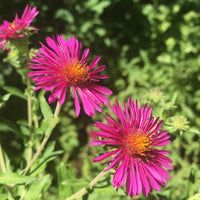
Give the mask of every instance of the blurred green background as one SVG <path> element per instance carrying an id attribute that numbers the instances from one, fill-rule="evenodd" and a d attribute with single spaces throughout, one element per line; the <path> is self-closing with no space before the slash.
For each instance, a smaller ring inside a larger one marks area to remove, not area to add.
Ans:
<path id="1" fill-rule="evenodd" d="M 27 3 L 31 6 L 36 6 L 40 12 L 32 24 L 41 30 L 30 38 L 30 48 L 36 48 L 40 46 L 39 41 L 44 42 L 46 37 L 61 33 L 67 39 L 71 36 L 77 37 L 82 43 L 84 48 L 90 47 L 90 62 L 97 54 L 102 56 L 100 63 L 107 65 L 106 72 L 110 78 L 104 81 L 103 84 L 113 90 L 114 95 L 108 99 L 114 104 L 116 97 L 121 104 L 129 95 L 134 99 L 138 99 L 141 105 L 147 103 L 153 106 L 153 114 L 165 120 L 163 129 L 168 130 L 171 136 L 172 143 L 166 147 L 170 152 L 169 156 L 173 161 L 174 170 L 169 172 L 172 178 L 162 191 L 153 191 L 148 199 L 154 199 L 175 200 L 179 199 L 200 200 L 200 133 L 199 129 L 200 121 L 200 9 L 200 0 L 176 0 L 172 1 L 162 0 L 112 0 L 36 0 L 32 1 L 22 0 L 0 1 L 0 24 L 6 19 L 11 22 L 17 12 L 20 17 Z M 110 111 L 106 105 L 102 113 L 97 113 L 92 120 L 82 112 L 80 117 L 76 118 L 74 109 L 73 100 L 65 104 L 61 114 L 61 120 L 50 139 L 49 146 L 54 144 L 56 150 L 63 150 L 64 152 L 48 163 L 41 173 L 46 174 L 51 174 L 47 182 L 49 183 L 43 191 L 41 199 L 64 199 L 70 193 L 76 191 L 101 171 L 104 167 L 99 164 L 93 164 L 91 159 L 104 151 L 102 147 L 91 147 L 87 144 L 91 141 L 90 132 L 94 129 L 92 124 L 97 120 L 104 121 L 105 113 Z M 16 134 L 16 129 L 23 130 L 26 118 L 25 101 L 19 97 L 11 96 L 2 107 L 0 111 L 0 139 L 3 148 L 10 159 L 13 171 L 18 169 L 23 158 L 24 144 L 23 134 L 20 136 Z M 11 55 L 6 61 L 7 52 L 0 51 L 0 57 L 2 61 L 0 67 L 0 87 L 1 97 L 8 91 L 5 86 L 17 87 L 24 91 L 26 87 L 23 83 L 21 77 L 17 71 L 16 64 Z M 97 199 L 130 199 L 124 195 L 123 188 L 117 191 L 110 186 L 111 179 L 107 177 L 90 195 L 83 197 L 90 200 Z M 145 197 L 137 197 L 143 199 Z"/>

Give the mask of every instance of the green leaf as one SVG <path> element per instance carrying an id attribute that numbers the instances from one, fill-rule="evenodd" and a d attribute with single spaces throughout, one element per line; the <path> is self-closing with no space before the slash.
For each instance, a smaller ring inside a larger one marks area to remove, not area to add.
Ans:
<path id="1" fill-rule="evenodd" d="M 6 131 L 4 132 L 10 131 L 16 134 L 16 136 L 21 137 L 19 138 L 23 138 L 23 136 L 20 131 L 18 127 L 19 126 L 17 126 L 12 122 L 8 120 L 4 120 L 3 122 L 0 122 L 0 130 L 2 131 Z"/>
<path id="2" fill-rule="evenodd" d="M 59 192 L 62 192 L 58 194 L 61 195 L 63 195 L 63 197 L 68 197 L 75 193 L 76 192 L 77 192 L 81 189 L 85 187 L 86 189 L 88 186 L 88 182 L 84 179 L 82 178 L 78 179 L 72 178 L 74 179 L 68 179 L 64 180 L 59 184 L 61 184 L 59 188 Z M 64 191 L 65 190 L 67 191 Z M 64 196 L 65 195 L 67 196 Z"/>
<path id="3" fill-rule="evenodd" d="M 39 197 L 42 191 L 46 185 L 50 184 L 49 181 L 50 183 L 49 179 L 49 175 L 46 175 L 39 180 L 37 180 L 32 183 L 31 183 L 30 187 L 25 196 L 23 200 L 36 200 L 40 199 Z"/>
<path id="4" fill-rule="evenodd" d="M 42 157 L 39 161 L 34 163 L 33 167 L 31 167 L 32 171 L 30 172 L 31 176 L 35 176 L 39 173 L 43 172 L 45 170 L 47 163 L 54 159 L 59 155 L 63 153 L 63 152 L 61 149 L 60 151 L 56 151 L 51 153 L 51 154 L 46 157 Z"/>
<path id="5" fill-rule="evenodd" d="M 8 101 L 11 95 L 12 94 L 8 93 L 6 94 L 0 98 L 0 108 L 3 106 L 6 101 Z"/>
<path id="6" fill-rule="evenodd" d="M 58 151 L 54 151 L 55 147 L 55 142 L 50 142 L 46 148 L 45 149 L 44 153 L 43 153 L 41 158 L 36 161 L 31 167 L 31 173 L 30 171 L 31 176 L 35 176 L 39 173 L 43 172 L 45 169 L 48 162 L 54 159 L 59 155 L 63 153 L 63 151 L 62 150 Z"/>
<path id="7" fill-rule="evenodd" d="M 195 169 L 192 167 L 190 171 L 190 173 L 188 181 L 188 193 L 187 191 L 188 195 L 186 196 L 190 197 L 193 196 L 194 192 L 195 177 Z"/>
<path id="8" fill-rule="evenodd" d="M 12 171 L 10 163 L 10 159 L 9 158 L 3 149 L 2 147 L 2 152 L 6 167 L 7 173 L 12 173 Z M 1 165 L 0 168 L 0 174 L 3 173 L 3 169 Z"/>
<path id="9" fill-rule="evenodd" d="M 40 93 L 39 99 L 40 101 L 40 105 L 41 111 L 45 119 L 50 119 L 54 116 L 53 115 L 51 108 L 47 102 L 44 96 L 43 97 L 43 93 Z"/>
<path id="10" fill-rule="evenodd" d="M 41 121 L 41 125 L 37 130 L 36 128 L 36 133 L 39 134 L 44 134 L 45 131 L 45 135 L 48 136 L 49 134 L 55 127 L 59 121 L 59 118 L 52 118 L 54 117 L 51 118 L 47 120 L 48 119 L 44 119 Z"/>
<path id="11" fill-rule="evenodd" d="M 6 194 L 0 194 L 0 200 L 13 200 L 13 198 L 12 198 Z"/>
<path id="12" fill-rule="evenodd" d="M 31 177 L 27 176 L 19 175 L 15 173 L 1 173 L 0 176 L 0 183 L 3 184 L 21 184 L 25 183 L 27 184 L 35 180 L 36 178 Z"/>
<path id="13" fill-rule="evenodd" d="M 27 100 L 27 98 L 23 93 L 22 91 L 15 87 L 7 86 L 6 86 L 2 88 L 11 94 L 19 97 L 25 100 Z"/>
<path id="14" fill-rule="evenodd" d="M 60 8 L 62 9 L 59 9 L 56 13 L 56 18 L 60 19 L 58 18 L 60 18 L 70 23 L 71 24 L 75 23 L 74 22 L 74 18 L 72 14 L 66 9 Z"/>
<path id="15" fill-rule="evenodd" d="M 67 166 L 67 168 L 63 162 L 61 162 L 57 170 L 58 182 L 59 193 L 59 197 L 65 198 L 71 196 L 73 193 L 71 184 L 67 184 L 69 183 L 65 181 L 67 180 L 70 180 L 71 178 L 75 179 L 75 176 L 71 167 Z"/>
<path id="16" fill-rule="evenodd" d="M 3 96 L 2 97 L 3 102 L 4 101 L 8 101 L 11 95 L 11 94 L 8 93 L 6 94 Z"/>
<path id="17" fill-rule="evenodd" d="M 46 135 L 48 136 L 49 134 L 55 127 L 59 121 L 59 118 L 53 118 L 47 127 L 45 134 Z"/>
<path id="18" fill-rule="evenodd" d="M 95 5 L 90 8 L 92 10 L 99 14 L 102 14 L 105 8 L 109 6 L 111 3 L 109 0 L 105 1 L 100 1 Z"/>

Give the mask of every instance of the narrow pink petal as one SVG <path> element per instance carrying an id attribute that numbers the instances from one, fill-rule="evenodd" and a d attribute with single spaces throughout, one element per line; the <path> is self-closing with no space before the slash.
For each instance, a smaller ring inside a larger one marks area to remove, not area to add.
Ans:
<path id="1" fill-rule="evenodd" d="M 122 186 L 124 183 L 126 179 L 127 174 L 127 170 L 129 163 L 129 156 L 126 154 L 124 159 L 121 164 L 116 171 L 113 177 L 113 187 L 116 187 L 117 185 L 118 188 Z"/>
<path id="2" fill-rule="evenodd" d="M 109 164 L 115 160 L 115 158 L 116 158 L 121 154 L 122 150 L 123 149 L 118 149 L 119 151 L 112 156 L 111 157 L 110 159 L 103 163 L 103 165 L 108 164 Z"/>
<path id="3" fill-rule="evenodd" d="M 112 133 L 116 135 L 118 135 L 118 133 L 115 128 L 111 126 L 98 121 L 97 121 L 95 125 L 94 126 L 98 127 L 101 131 L 111 133 L 112 135 Z"/>
<path id="4" fill-rule="evenodd" d="M 99 56 L 97 56 L 92 62 L 89 66 L 89 68 L 90 70 L 96 67 L 101 57 Z"/>
<path id="5" fill-rule="evenodd" d="M 133 158 L 130 159 L 130 164 L 129 171 L 127 177 L 126 186 L 127 194 L 132 197 L 137 195 L 137 186 L 135 172 Z"/>
<path id="6" fill-rule="evenodd" d="M 90 72 L 90 76 L 93 77 L 94 74 L 95 76 L 95 74 L 104 70 L 106 66 L 104 65 L 101 66 L 94 70 Z"/>
<path id="7" fill-rule="evenodd" d="M 64 55 L 63 57 L 63 52 L 61 48 L 59 47 L 57 42 L 56 39 L 52 39 L 51 37 L 47 37 L 46 40 L 46 42 L 50 48 L 51 47 L 54 51 L 54 52 L 58 53 L 57 54 L 61 59 L 62 60 L 64 61 L 65 59 Z"/>
<path id="8" fill-rule="evenodd" d="M 149 173 L 151 173 L 151 174 L 154 178 L 160 182 L 162 182 L 163 179 L 159 173 L 159 171 L 158 173 L 156 169 L 153 169 L 155 168 L 151 165 L 149 164 L 145 164 L 143 161 L 143 164 L 148 171 L 149 169 Z"/>
<path id="9" fill-rule="evenodd" d="M 113 167 L 118 163 L 119 163 L 121 159 L 125 156 L 125 153 L 123 153 L 117 157 L 104 171 L 106 171 Z"/>
<path id="10" fill-rule="evenodd" d="M 81 60 L 82 63 L 85 63 L 89 58 L 89 48 L 86 48 L 83 53 Z"/>
<path id="11" fill-rule="evenodd" d="M 143 167 L 142 163 L 138 163 L 139 167 L 140 174 L 142 185 L 142 190 L 145 196 L 147 197 L 149 193 L 151 190 L 151 186 L 150 186 L 148 178 L 147 178 L 144 170 Z"/>
<path id="12" fill-rule="evenodd" d="M 161 174 L 163 175 L 161 176 L 167 177 L 165 178 L 171 179 L 171 177 L 164 168 L 161 167 L 158 162 L 156 162 L 150 161 L 152 165 L 156 168 L 157 168 L 160 173 Z"/>
<path id="13" fill-rule="evenodd" d="M 156 161 L 162 165 L 166 168 L 169 169 L 173 169 L 173 167 L 168 164 L 173 162 L 171 161 L 172 160 L 167 157 L 165 156 L 162 157 L 160 156 L 156 158 Z"/>
<path id="14" fill-rule="evenodd" d="M 120 151 L 118 148 L 117 150 L 111 151 L 101 155 L 93 159 L 93 162 L 99 162 L 107 158 L 108 157 L 109 157 L 114 154 Z"/>
<path id="15" fill-rule="evenodd" d="M 153 145 L 156 146 L 165 146 L 171 143 L 171 142 L 172 141 L 169 140 L 160 142 L 159 141 L 154 143 Z"/>
<path id="16" fill-rule="evenodd" d="M 91 145 L 95 146 L 102 145 L 104 144 L 100 141 L 91 141 L 90 144 Z"/>
<path id="17" fill-rule="evenodd" d="M 100 85 L 92 84 L 91 87 L 92 88 L 95 90 L 107 95 L 111 95 L 112 93 L 113 92 L 109 89 L 105 87 Z"/>
<path id="18" fill-rule="evenodd" d="M 55 101 L 60 95 L 62 91 L 63 87 L 63 85 L 62 85 L 58 87 L 54 89 L 54 90 L 51 95 L 50 95 L 48 99 L 49 103 L 51 103 Z"/>
<path id="19" fill-rule="evenodd" d="M 111 133 L 105 132 L 95 131 L 96 135 L 98 135 L 100 137 L 110 139 L 122 141 L 123 140 L 123 136 L 122 138 L 120 135 L 118 135 Z"/>
<path id="20" fill-rule="evenodd" d="M 76 89 L 73 85 L 74 97 L 74 101 L 75 105 L 76 115 L 79 116 L 80 112 L 80 105 L 77 94 Z"/>
<path id="21" fill-rule="evenodd" d="M 158 183 L 151 174 L 152 173 L 148 173 L 150 172 L 145 168 L 143 168 L 145 172 L 145 175 L 146 173 L 148 177 L 151 185 L 154 189 L 160 191 L 160 187 Z"/>
<path id="22" fill-rule="evenodd" d="M 123 141 L 115 140 L 101 140 L 99 141 L 95 141 L 93 142 L 98 142 L 102 144 L 103 145 L 108 145 L 119 146 L 123 145 Z"/>
<path id="23" fill-rule="evenodd" d="M 66 95 L 67 83 L 63 88 L 60 95 L 59 102 L 60 105 L 64 104 L 66 97 Z"/>
<path id="24" fill-rule="evenodd" d="M 153 153 L 164 155 L 162 154 L 169 154 L 169 151 L 157 149 L 153 149 Z M 159 156 L 159 155 L 158 154 L 158 156 Z"/>
<path id="25" fill-rule="evenodd" d="M 99 82 L 100 80 L 98 79 L 105 79 L 110 77 L 107 75 L 92 75 L 91 78 L 92 82 L 93 81 Z"/>
<path id="26" fill-rule="evenodd" d="M 136 180 L 137 190 L 137 194 L 140 195 L 142 191 L 142 184 L 140 176 L 140 169 L 139 168 L 137 160 L 135 163 L 135 167 L 136 171 L 135 169 L 136 176 Z"/>
<path id="27" fill-rule="evenodd" d="M 125 103 L 123 103 L 124 105 L 124 110 L 125 112 L 128 125 L 130 125 L 131 124 L 129 112 L 127 107 Z"/>
<path id="28" fill-rule="evenodd" d="M 152 131 L 151 129 L 151 132 L 147 135 L 149 136 L 156 132 L 160 130 L 163 122 L 163 120 L 161 120 L 155 127 Z"/>
<path id="29" fill-rule="evenodd" d="M 85 112 L 88 116 L 92 116 L 96 113 L 95 112 L 94 108 L 91 103 L 87 97 L 86 95 L 85 97 L 85 95 L 79 87 L 77 87 L 77 89 L 79 93 L 79 95 L 81 99 L 83 104 L 83 108 Z"/>

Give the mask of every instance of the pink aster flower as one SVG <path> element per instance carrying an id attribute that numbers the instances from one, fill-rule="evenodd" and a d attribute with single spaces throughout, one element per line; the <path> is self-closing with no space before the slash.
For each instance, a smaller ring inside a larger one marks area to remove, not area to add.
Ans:
<path id="1" fill-rule="evenodd" d="M 33 80 L 37 86 L 35 90 L 42 88 L 46 91 L 54 90 L 48 98 L 49 104 L 59 99 L 59 104 L 61 105 L 65 102 L 66 94 L 68 88 L 74 98 L 75 108 L 77 117 L 80 113 L 80 107 L 79 100 L 81 100 L 83 105 L 84 110 L 87 115 L 92 116 L 95 114 L 95 109 L 100 112 L 102 111 L 100 105 L 102 105 L 109 102 L 104 95 L 111 95 L 112 91 L 107 88 L 95 83 L 102 79 L 108 78 L 108 75 L 97 75 L 97 73 L 102 71 L 105 69 L 105 65 L 96 68 L 97 65 L 100 59 L 100 56 L 98 56 L 89 64 L 87 63 L 89 58 L 89 50 L 88 48 L 84 50 L 81 57 L 81 52 L 82 44 L 76 39 L 72 37 L 68 40 L 64 40 L 63 37 L 58 35 L 55 39 L 55 37 L 52 38 L 48 37 L 46 39 L 47 46 L 41 43 L 40 53 L 35 53 L 36 56 L 31 60 L 31 66 L 30 68 L 34 70 L 27 75 L 29 76 L 33 76 Z"/>
<path id="2" fill-rule="evenodd" d="M 23 37 L 28 34 L 29 34 L 31 30 L 38 30 L 37 28 L 31 27 L 30 26 L 31 23 L 34 18 L 39 12 L 40 11 L 36 11 L 36 7 L 32 8 L 32 10 L 30 6 L 26 5 L 25 9 L 20 20 L 20 18 L 18 18 L 18 14 L 15 15 L 15 18 L 13 22 L 11 22 L 11 23 L 6 20 L 4 20 L 2 25 L 0 25 L 0 48 L 5 47 L 6 43 L 12 39 L 10 38 L 18 38 Z"/>
<path id="3" fill-rule="evenodd" d="M 169 165 L 172 161 L 166 156 L 169 152 L 165 150 L 161 150 L 154 148 L 157 146 L 164 146 L 170 143 L 168 132 L 165 130 L 160 131 L 163 120 L 159 121 L 159 118 L 152 117 L 152 107 L 147 108 L 147 105 L 139 108 L 137 100 L 134 103 L 129 96 L 128 101 L 128 108 L 124 102 L 124 112 L 116 100 L 116 105 L 110 106 L 112 110 L 119 120 L 115 120 L 112 116 L 107 113 L 107 117 L 105 117 L 107 123 L 96 122 L 95 126 L 101 130 L 93 132 L 102 139 L 96 141 L 92 141 L 90 145 L 105 145 L 110 147 L 110 151 L 93 159 L 94 162 L 98 162 L 110 157 L 105 163 L 109 163 L 109 166 L 104 170 L 106 171 L 113 167 L 115 171 L 113 178 L 113 187 L 117 187 L 120 188 L 126 181 L 126 190 L 128 195 L 132 197 L 140 194 L 143 192 L 146 197 L 153 188 L 156 190 L 160 190 L 160 186 L 164 186 L 167 182 L 166 178 L 170 179 L 171 177 L 164 168 L 171 169 L 173 168 Z"/>

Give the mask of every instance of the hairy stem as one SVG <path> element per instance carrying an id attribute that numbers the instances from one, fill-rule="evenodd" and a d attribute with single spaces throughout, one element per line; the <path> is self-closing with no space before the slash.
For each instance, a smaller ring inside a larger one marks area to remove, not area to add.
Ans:
<path id="1" fill-rule="evenodd" d="M 5 163 L 2 151 L 1 143 L 0 145 L 0 155 L 1 165 L 3 173 L 6 173 L 7 172 Z"/>
<path id="2" fill-rule="evenodd" d="M 51 136 L 52 130 L 50 130 L 47 134 L 46 132 L 46 136 L 45 136 L 37 150 L 37 151 L 32 159 L 27 165 L 23 172 L 23 174 L 27 172 L 31 166 L 36 160 L 42 151 L 50 136 Z M 61 104 L 60 106 L 58 102 L 54 113 L 54 117 L 51 122 L 52 125 L 57 119 L 57 118 L 60 112 L 61 106 Z"/>
<path id="3" fill-rule="evenodd" d="M 92 189 L 93 186 L 104 176 L 108 173 L 108 171 L 104 172 L 104 170 L 102 171 L 88 184 L 88 188 L 85 187 L 80 190 L 76 193 L 66 199 L 67 200 L 73 200 L 78 199 L 84 195 L 88 193 L 88 189 Z"/>

